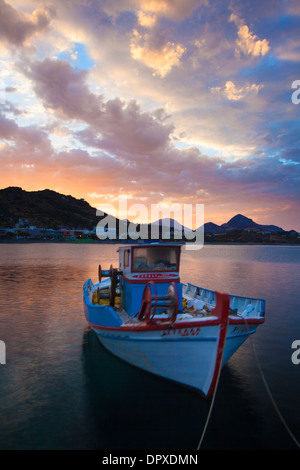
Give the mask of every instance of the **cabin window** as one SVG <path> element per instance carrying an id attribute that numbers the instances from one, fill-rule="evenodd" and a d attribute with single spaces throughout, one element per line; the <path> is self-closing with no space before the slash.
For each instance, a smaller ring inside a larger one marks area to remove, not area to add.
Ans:
<path id="1" fill-rule="evenodd" d="M 179 247 L 172 247 L 154 246 L 149 247 L 133 247 L 133 265 L 132 270 L 133 272 L 154 271 L 163 271 L 161 272 L 170 271 L 179 271 Z"/>
<path id="2" fill-rule="evenodd" d="M 125 268 L 129 267 L 129 251 L 131 250 L 125 250 L 124 253 L 124 266 Z"/>

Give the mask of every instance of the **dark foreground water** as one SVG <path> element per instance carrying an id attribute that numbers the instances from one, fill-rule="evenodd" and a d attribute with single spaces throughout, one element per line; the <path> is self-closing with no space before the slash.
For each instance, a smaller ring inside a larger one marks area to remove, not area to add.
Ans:
<path id="1" fill-rule="evenodd" d="M 0 365 L 0 449 L 24 449 L 185 450 L 194 451 L 197 447 L 209 410 L 209 402 L 192 391 L 134 368 L 111 355 L 100 344 L 94 333 L 87 326 L 82 307 L 82 285 L 88 277 L 96 280 L 98 263 L 105 267 L 117 264 L 116 245 L 0 244 L 0 340 L 5 341 L 7 350 L 6 365 Z M 294 340 L 300 340 L 299 287 L 300 247 L 262 246 L 207 246 L 199 251 L 183 251 L 181 271 L 181 279 L 211 289 L 266 299 L 266 321 L 251 339 L 264 375 L 276 404 L 288 428 L 296 438 L 300 441 L 300 365 L 293 364 L 291 357 L 294 351 L 291 347 Z M 295 449 L 296 445 L 280 419 L 267 393 L 254 357 L 249 339 L 223 369 L 212 413 L 201 449 Z"/>

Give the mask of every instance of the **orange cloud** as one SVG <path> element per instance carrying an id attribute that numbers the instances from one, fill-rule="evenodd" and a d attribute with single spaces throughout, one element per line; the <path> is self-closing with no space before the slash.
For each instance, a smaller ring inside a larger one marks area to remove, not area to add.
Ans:
<path id="1" fill-rule="evenodd" d="M 136 9 L 143 12 L 148 15 L 149 14 L 155 15 L 155 17 L 164 17 L 176 21 L 182 20 L 192 14 L 193 11 L 203 5 L 208 6 L 210 1 L 206 0 L 184 0 L 186 1 L 178 0 L 115 0 L 112 2 L 108 2 L 104 7 L 105 11 L 110 15 L 116 15 L 123 11 L 128 11 Z"/>
<path id="2" fill-rule="evenodd" d="M 236 51 L 237 53 L 242 52 L 246 55 L 259 56 L 263 56 L 269 51 L 270 47 L 267 39 L 259 40 L 256 35 L 250 32 L 249 28 L 245 23 L 244 25 L 243 21 L 236 15 L 232 13 L 228 21 L 233 22 L 237 25 L 238 29 L 238 38 L 236 41 L 237 48 Z"/>
<path id="3" fill-rule="evenodd" d="M 145 12 L 141 10 L 137 12 L 137 14 L 139 22 L 140 25 L 145 27 L 150 28 L 154 26 L 157 20 L 157 18 L 155 14 L 153 13 Z"/>
<path id="4" fill-rule="evenodd" d="M 220 93 L 225 96 L 228 100 L 235 101 L 241 100 L 241 99 L 250 94 L 254 94 L 256 95 L 263 86 L 264 85 L 250 84 L 252 85 L 247 84 L 241 87 L 237 87 L 232 81 L 227 81 L 223 90 L 219 87 L 214 87 L 209 90 L 213 93 Z"/>
<path id="5" fill-rule="evenodd" d="M 134 30 L 130 46 L 131 55 L 134 59 L 139 61 L 148 67 L 154 70 L 154 75 L 159 75 L 164 78 L 171 70 L 174 66 L 178 66 L 180 63 L 180 59 L 186 49 L 180 44 L 177 45 L 171 42 L 167 42 L 158 48 L 152 47 L 148 39 L 148 35 L 139 34 L 138 31 Z"/>

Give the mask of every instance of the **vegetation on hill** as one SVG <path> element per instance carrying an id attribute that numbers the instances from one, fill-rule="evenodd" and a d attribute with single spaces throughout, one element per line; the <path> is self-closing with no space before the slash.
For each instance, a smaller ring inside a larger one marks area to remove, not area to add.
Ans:
<path id="1" fill-rule="evenodd" d="M 18 187 L 10 187 L 0 190 L 0 227 L 14 226 L 21 219 L 24 221 L 28 220 L 29 224 L 34 226 L 57 229 L 59 226 L 70 227 L 80 227 L 90 229 L 96 226 L 100 219 L 96 214 L 96 209 L 90 206 L 86 201 L 77 199 L 69 195 L 64 195 L 48 189 L 40 191 L 27 192 Z"/>

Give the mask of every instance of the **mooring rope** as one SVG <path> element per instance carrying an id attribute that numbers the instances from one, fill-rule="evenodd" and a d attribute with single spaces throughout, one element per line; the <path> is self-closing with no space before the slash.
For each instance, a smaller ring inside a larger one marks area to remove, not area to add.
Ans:
<path id="1" fill-rule="evenodd" d="M 224 345 L 222 352 L 220 365 L 217 377 L 216 384 L 212 398 L 212 399 L 208 414 L 202 433 L 199 443 L 196 450 L 200 450 L 209 422 L 214 404 L 216 393 L 218 388 L 219 380 L 221 374 L 223 359 L 225 347 L 225 342 Z M 227 317 L 226 324 L 226 332 L 227 330 L 228 322 L 228 318 Z"/>
<path id="2" fill-rule="evenodd" d="M 261 376 L 263 382 L 270 399 L 277 414 L 288 433 L 298 448 L 300 449 L 300 444 L 288 426 L 281 413 L 275 401 L 268 384 L 259 362 L 258 357 L 255 350 L 248 324 L 246 318 L 240 316 L 244 321 L 246 325 L 254 357 Z M 214 404 L 216 394 L 222 367 L 223 357 L 225 346 L 225 344 L 222 353 L 221 366 L 218 373 L 216 384 L 208 414 L 202 434 L 198 445 L 196 450 L 200 450 L 209 422 Z"/>
<path id="3" fill-rule="evenodd" d="M 242 317 L 245 322 L 250 339 L 250 341 L 254 357 L 263 382 L 265 386 L 267 392 L 275 410 L 278 416 L 285 428 L 288 433 L 298 448 L 300 449 L 300 444 L 290 429 L 282 415 L 277 405 L 267 382 L 256 353 L 249 328 L 248 322 L 247 322 L 246 318 Z"/>

